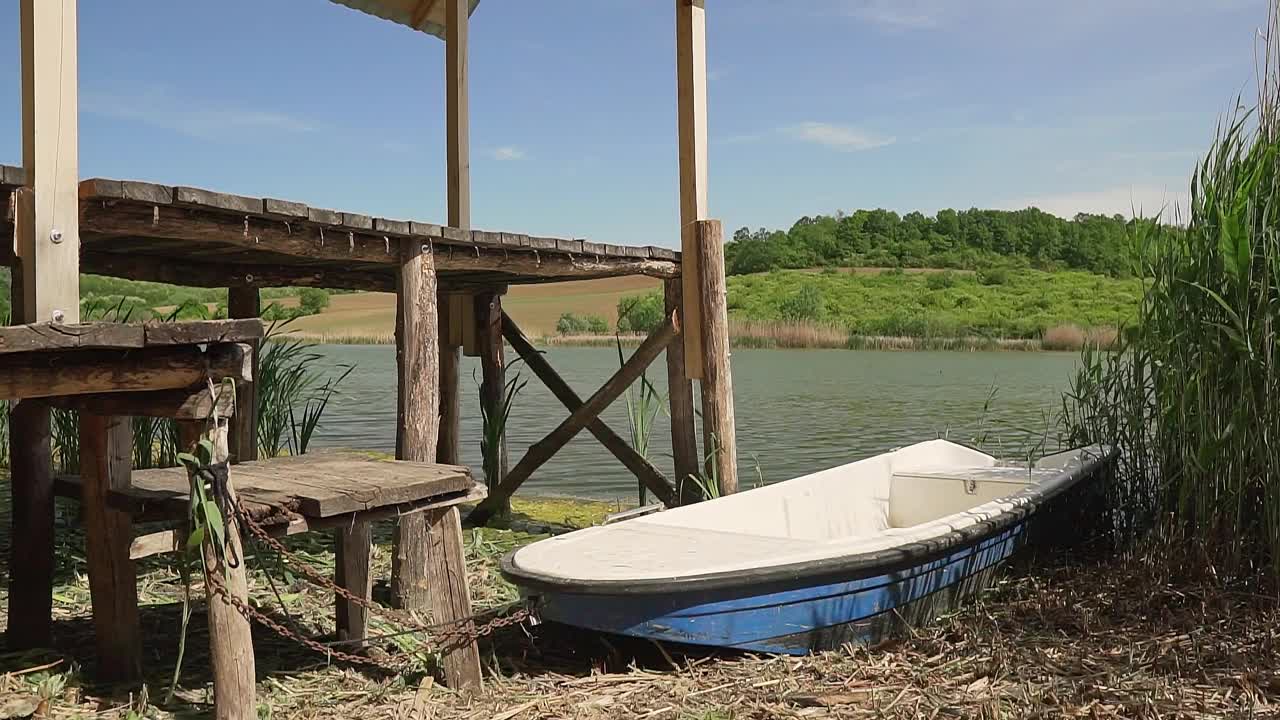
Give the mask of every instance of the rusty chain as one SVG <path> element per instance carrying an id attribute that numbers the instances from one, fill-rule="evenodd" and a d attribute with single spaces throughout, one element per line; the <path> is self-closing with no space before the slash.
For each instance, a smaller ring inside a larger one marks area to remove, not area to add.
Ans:
<path id="1" fill-rule="evenodd" d="M 322 655 L 345 662 L 367 665 L 395 674 L 401 674 L 410 668 L 408 661 L 395 664 L 356 654 L 333 649 L 335 645 L 350 644 L 364 645 L 382 639 L 412 634 L 426 634 L 437 643 L 437 652 L 443 654 L 474 642 L 500 628 L 516 625 L 532 617 L 529 607 L 516 604 L 441 623 L 423 623 L 410 613 L 390 608 L 355 594 L 314 569 L 304 560 L 298 558 L 251 517 L 238 498 L 235 502 L 235 517 L 257 541 L 269 547 L 294 566 L 312 583 L 402 626 L 402 631 L 385 635 L 323 643 L 285 626 L 233 594 L 214 573 L 205 572 L 206 581 L 211 593 L 222 598 L 248 620 L 257 621 L 283 638 L 292 640 Z"/>

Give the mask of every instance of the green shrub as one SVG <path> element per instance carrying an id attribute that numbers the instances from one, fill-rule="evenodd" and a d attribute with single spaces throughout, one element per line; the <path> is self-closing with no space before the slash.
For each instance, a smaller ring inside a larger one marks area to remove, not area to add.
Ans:
<path id="1" fill-rule="evenodd" d="M 327 290 L 315 288 L 302 288 L 298 293 L 300 307 L 303 315 L 313 315 L 319 313 L 329 306 L 330 302 L 330 296 Z"/>
<path id="2" fill-rule="evenodd" d="M 1004 285 L 1008 283 L 1010 278 L 1008 269 L 1004 267 L 995 267 L 977 271 L 977 279 L 982 285 L 993 286 Z"/>
<path id="3" fill-rule="evenodd" d="M 556 326 L 556 332 L 563 335 L 582 334 L 607 334 L 609 330 L 608 322 L 599 315 L 580 315 L 570 312 L 565 312 L 560 317 Z"/>
<path id="4" fill-rule="evenodd" d="M 948 271 L 937 273 L 931 273 L 926 276 L 926 286 L 931 290 L 940 290 L 950 288 L 956 286 L 957 280 L 955 273 Z"/>
<path id="5" fill-rule="evenodd" d="M 609 324 L 603 317 L 596 315 L 587 315 L 585 319 L 587 324 L 587 332 L 594 334 L 605 334 L 609 333 Z"/>
<path id="6" fill-rule="evenodd" d="M 817 321 L 823 318 L 826 313 L 825 301 L 821 291 L 815 285 L 805 284 L 797 292 L 784 300 L 779 307 L 779 311 L 783 319 L 790 321 Z"/>
<path id="7" fill-rule="evenodd" d="M 618 318 L 617 328 L 619 332 L 628 332 L 649 333 L 661 326 L 665 319 L 665 303 L 661 294 L 654 292 L 643 295 L 623 297 L 617 304 Z"/>

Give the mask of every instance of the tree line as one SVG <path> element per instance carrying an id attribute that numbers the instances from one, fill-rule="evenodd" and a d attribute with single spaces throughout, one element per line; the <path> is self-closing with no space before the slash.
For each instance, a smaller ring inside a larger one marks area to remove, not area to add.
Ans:
<path id="1" fill-rule="evenodd" d="M 1025 265 L 1045 270 L 1076 269 L 1118 277 L 1132 276 L 1132 256 L 1129 247 L 1133 224 L 1153 221 L 1080 213 L 1069 221 L 1034 208 L 1014 211 L 977 209 L 963 210 L 944 209 L 932 217 L 916 211 L 902 216 L 892 210 L 876 209 L 800 218 L 788 231 L 740 228 L 725 247 L 727 273 L 744 274 L 773 270 L 832 266 L 979 269 L 1002 264 Z"/>

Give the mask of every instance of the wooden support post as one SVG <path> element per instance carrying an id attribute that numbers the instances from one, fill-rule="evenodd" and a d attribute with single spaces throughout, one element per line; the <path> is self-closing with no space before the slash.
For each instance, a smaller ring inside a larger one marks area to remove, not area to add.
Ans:
<path id="1" fill-rule="evenodd" d="M 46 646 L 51 643 L 54 558 L 54 487 L 51 450 L 51 418 L 48 406 L 37 400 L 25 400 L 9 406 L 9 444 L 11 496 L 10 554 L 8 586 L 9 594 L 6 645 L 12 650 Z M 13 273 L 11 292 L 12 315 L 15 321 L 23 322 L 26 317 L 22 273 Z M 16 196 L 27 195 L 30 201 L 30 189 L 17 191 Z"/>
<path id="2" fill-rule="evenodd" d="M 435 460 L 439 433 L 439 364 L 437 286 L 432 246 L 421 243 L 409 243 L 402 246 L 402 261 L 398 278 L 396 340 L 397 344 L 398 400 L 396 458 L 429 462 Z M 426 583 L 426 561 L 427 526 L 422 513 L 401 517 L 394 536 L 391 592 L 393 605 L 407 609 L 424 609 L 428 602 Z"/>
<path id="3" fill-rule="evenodd" d="M 252 348 L 252 372 L 255 382 L 236 384 L 236 410 L 231 421 L 230 456 L 233 463 L 246 462 L 258 459 L 257 427 L 257 400 L 256 381 L 259 369 L 260 342 L 254 341 L 249 343 Z M 261 314 L 260 292 L 257 287 L 228 287 L 228 314 L 230 318 L 259 318 Z"/>
<path id="4" fill-rule="evenodd" d="M 632 448 L 600 418 L 596 417 L 586 425 L 586 429 L 650 490 L 661 501 L 669 506 L 677 505 L 675 488 L 651 463 Z M 554 370 L 543 354 L 537 351 L 513 320 L 503 312 L 503 332 L 508 342 L 529 368 L 571 413 L 577 412 L 583 405 L 582 400 L 566 381 Z M 681 346 L 677 341 L 667 345 L 668 352 Z"/>
<path id="5" fill-rule="evenodd" d="M 677 107 L 678 117 L 680 196 L 681 256 L 684 310 L 683 331 L 687 378 L 703 378 L 700 322 L 703 316 L 697 278 L 699 258 L 692 230 L 693 223 L 708 216 L 707 189 L 707 100 L 706 77 L 705 0 L 676 0 Z"/>
<path id="6" fill-rule="evenodd" d="M 686 504 L 704 499 L 702 490 L 694 480 L 700 472 L 696 436 L 692 384 L 686 372 L 685 343 L 678 342 L 670 344 L 666 351 L 668 390 L 675 478 L 681 504 Z M 677 325 L 683 330 L 682 279 L 664 280 L 664 303 L 667 317 L 674 318 Z"/>
<path id="7" fill-rule="evenodd" d="M 452 294 L 440 292 L 438 297 L 440 372 L 440 425 L 436 461 L 445 464 L 460 464 L 460 459 L 460 345 L 451 338 L 452 330 L 455 321 L 451 307 Z"/>
<path id="8" fill-rule="evenodd" d="M 702 381 L 703 447 L 708 457 L 708 471 L 714 473 L 723 496 L 737 491 L 736 437 L 727 314 L 727 299 L 721 222 L 716 219 L 695 222 L 700 290 L 703 314 L 701 322 L 704 376 Z"/>
<path id="9" fill-rule="evenodd" d="M 372 599 L 372 575 L 370 571 L 372 543 L 372 523 L 361 520 L 354 520 L 349 524 L 335 529 L 335 581 L 337 585 L 366 600 Z M 336 596 L 336 631 L 340 640 L 364 639 L 367 635 L 368 609 L 341 596 Z"/>
<path id="10" fill-rule="evenodd" d="M 51 640 L 54 557 L 54 486 L 51 460 L 50 413 L 48 406 L 37 400 L 25 400 L 11 406 L 9 412 L 9 439 L 11 494 L 10 556 L 8 570 L 8 616 L 5 645 L 11 650 L 48 646 Z"/>
<path id="11" fill-rule="evenodd" d="M 249 621 L 223 596 L 211 593 L 207 603 L 211 666 L 214 689 L 214 719 L 219 720 L 256 720 L 256 667 Z M 232 596 L 247 603 L 248 593 L 245 563 L 241 561 L 225 567 L 210 538 L 206 538 L 203 548 L 207 587 L 220 582 Z M 207 431 L 204 421 L 183 421 L 178 424 L 180 449 L 189 452 L 206 433 L 215 445 L 214 461 L 225 461 L 228 457 L 228 427 L 225 421 Z M 229 507 L 221 510 L 224 517 L 228 557 L 244 559 L 244 555 L 239 525 Z M 233 476 L 228 476 L 227 487 L 231 500 L 235 503 Z"/>
<path id="12" fill-rule="evenodd" d="M 97 676 L 104 682 L 134 682 L 141 678 L 141 643 L 137 605 L 136 572 L 128 551 L 132 540 L 131 516 L 108 505 L 108 493 L 129 488 L 132 465 L 132 437 L 129 417 L 82 414 L 80 418 L 80 463 L 82 483 L 81 507 L 86 535 L 85 547 L 97 648 Z"/>
<path id="13" fill-rule="evenodd" d="M 542 439 L 532 445 L 521 460 L 510 471 L 501 486 L 494 491 L 471 512 L 469 519 L 474 525 L 484 525 L 494 513 L 502 497 L 510 497 L 521 484 L 626 390 L 678 335 L 673 323 L 669 320 L 651 334 L 613 376 L 575 411 Z"/>
<path id="14" fill-rule="evenodd" d="M 432 621 L 436 623 L 459 621 L 472 615 L 471 600 L 467 581 L 460 513 L 456 506 L 422 511 L 428 530 L 428 542 L 426 550 L 428 586 Z M 445 649 L 441 662 L 445 679 L 451 688 L 479 690 L 483 685 L 480 661 L 477 644 L 474 640 Z"/>
<path id="15" fill-rule="evenodd" d="M 474 295 L 475 333 L 482 374 L 480 398 L 484 416 L 492 422 L 504 422 L 508 419 L 502 417 L 506 388 L 503 329 L 502 295 L 497 292 L 485 292 Z M 485 459 L 485 481 L 489 488 L 499 487 L 509 468 L 509 460 L 504 426 L 502 436 L 498 438 L 495 462 Z M 499 508 L 501 513 L 506 514 L 510 510 L 509 499 Z M 486 427 L 485 434 L 487 439 L 489 431 Z"/>
<path id="16" fill-rule="evenodd" d="M 32 214 L 29 222 L 16 222 L 16 243 L 23 279 L 25 322 L 79 323 L 79 257 L 77 0 L 20 0 L 20 11 L 23 161 L 27 184 L 34 192 L 30 201 Z"/>

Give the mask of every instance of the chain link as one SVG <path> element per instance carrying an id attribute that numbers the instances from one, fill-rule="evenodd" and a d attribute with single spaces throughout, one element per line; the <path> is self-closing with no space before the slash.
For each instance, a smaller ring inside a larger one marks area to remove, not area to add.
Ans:
<path id="1" fill-rule="evenodd" d="M 341 644 L 367 644 L 380 639 L 411 634 L 425 634 L 434 641 L 440 655 L 468 645 L 500 628 L 516 625 L 532 617 L 529 607 L 516 604 L 441 623 L 423 623 L 410 613 L 387 607 L 355 594 L 314 569 L 304 560 L 298 558 L 251 517 L 242 503 L 237 500 L 235 504 L 235 517 L 256 540 L 269 547 L 290 563 L 315 585 L 334 592 L 338 596 L 402 626 L 403 631 L 386 635 L 324 643 L 305 636 L 285 626 L 233 594 L 214 573 L 206 573 L 206 582 L 211 593 L 222 598 L 248 620 L 256 621 L 284 638 L 292 640 L 318 653 L 337 660 L 374 667 L 393 674 L 400 674 L 410 669 L 410 662 L 394 663 L 380 661 L 367 656 L 336 650 L 331 646 Z"/>

